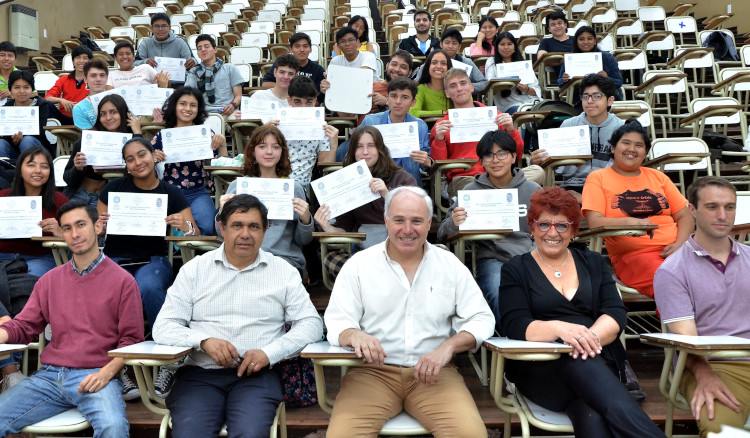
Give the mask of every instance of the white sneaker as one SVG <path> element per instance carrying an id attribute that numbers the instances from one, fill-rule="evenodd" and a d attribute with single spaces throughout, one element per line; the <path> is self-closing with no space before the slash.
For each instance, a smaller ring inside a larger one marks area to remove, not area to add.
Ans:
<path id="1" fill-rule="evenodd" d="M 0 390 L 1 393 L 6 391 L 23 380 L 27 378 L 24 374 L 19 371 L 14 372 L 8 375 L 2 380 L 2 384 Z"/>
<path id="2" fill-rule="evenodd" d="M 121 375 L 123 386 L 123 393 L 122 391 L 123 400 L 128 401 L 136 399 L 140 397 L 140 392 L 136 384 L 135 384 L 127 373 L 128 369 L 129 368 L 125 367 Z"/>

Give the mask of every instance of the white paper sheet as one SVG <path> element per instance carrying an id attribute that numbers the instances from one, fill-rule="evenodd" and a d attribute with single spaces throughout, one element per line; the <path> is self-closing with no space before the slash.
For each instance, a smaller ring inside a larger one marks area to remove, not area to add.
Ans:
<path id="1" fill-rule="evenodd" d="M 0 239 L 25 238 L 42 236 L 42 228 L 38 225 L 42 218 L 42 200 L 41 196 L 10 196 L 6 197 L 0 197 Z"/>
<path id="2" fill-rule="evenodd" d="M 39 107 L 33 106 L 24 107 L 18 106 L 11 106 L 7 107 L 0 107 L 0 135 L 6 136 L 15 134 L 21 132 L 25 135 L 39 135 Z"/>
<path id="3" fill-rule="evenodd" d="M 280 121 L 278 127 L 287 141 L 295 141 L 304 140 L 321 141 L 325 139 L 325 133 L 324 129 L 325 121 L 325 110 L 320 107 L 285 107 L 277 110 L 277 119 Z"/>
<path id="4" fill-rule="evenodd" d="M 367 97 L 372 94 L 373 86 L 373 72 L 368 68 L 351 68 L 349 67 L 330 65 L 327 71 L 327 80 L 331 83 L 331 87 L 326 91 L 325 98 L 325 104 L 328 109 L 339 112 L 359 114 L 366 114 L 372 109 L 372 97 Z"/>
<path id="5" fill-rule="evenodd" d="M 123 192 L 108 192 L 108 212 L 110 216 L 107 222 L 107 234 L 118 235 L 159 236 L 166 236 L 167 226 L 166 222 L 168 198 L 167 194 L 150 194 Z"/>
<path id="6" fill-rule="evenodd" d="M 81 151 L 85 156 L 87 165 L 96 166 L 115 166 L 120 167 L 124 165 L 122 157 L 122 150 L 123 146 L 128 140 L 132 138 L 132 134 L 115 132 L 88 130 L 83 130 L 81 138 Z"/>
<path id="7" fill-rule="evenodd" d="M 154 59 L 157 63 L 156 71 L 158 72 L 165 71 L 169 73 L 171 81 L 181 82 L 185 82 L 186 73 L 185 64 L 186 60 L 181 58 L 159 57 L 155 57 Z"/>
<path id="8" fill-rule="evenodd" d="M 377 125 L 373 125 L 382 135 L 385 144 L 389 150 L 392 158 L 400 158 L 409 157 L 411 152 L 420 150 L 418 126 L 417 122 L 407 122 L 403 123 L 396 123 Z"/>
<path id="9" fill-rule="evenodd" d="M 292 200 L 294 196 L 294 179 L 284 178 L 272 178 L 243 177 L 237 178 L 236 189 L 236 194 L 249 194 L 255 196 L 265 205 L 268 210 L 268 218 L 274 220 L 293 220 L 294 211 Z"/>
<path id="10" fill-rule="evenodd" d="M 479 107 L 456 109 L 451 109 L 448 111 L 449 119 L 453 126 L 450 129 L 450 143 L 478 142 L 485 133 L 489 131 L 493 131 L 498 129 L 495 119 L 497 116 L 497 108 L 494 106 L 490 107 Z"/>
<path id="11" fill-rule="evenodd" d="M 320 205 L 328 205 L 332 219 L 336 217 L 379 198 L 379 194 L 372 192 L 369 186 L 372 176 L 364 159 L 311 182 L 312 187 Z"/>
<path id="12" fill-rule="evenodd" d="M 572 126 L 568 127 L 547 129 L 539 131 L 539 149 L 545 149 L 549 157 L 573 156 L 590 155 L 591 151 L 590 134 L 588 126 Z"/>
<path id="13" fill-rule="evenodd" d="M 570 53 L 566 54 L 564 59 L 565 73 L 568 73 L 570 77 L 582 77 L 592 73 L 596 73 L 603 71 L 602 56 L 602 52 L 589 52 L 587 53 Z"/>
<path id="14" fill-rule="evenodd" d="M 528 84 L 536 82 L 537 78 L 533 69 L 533 64 L 529 61 L 518 61 L 516 62 L 504 63 L 496 64 L 495 67 L 496 74 L 492 77 L 488 76 L 488 80 L 501 78 L 518 78 L 522 84 Z"/>
<path id="15" fill-rule="evenodd" d="M 493 189 L 491 190 L 461 190 L 457 191 L 458 206 L 465 208 L 467 213 L 466 220 L 459 226 L 459 230 L 490 230 L 511 229 L 519 232 L 519 214 L 518 189 Z"/>
<path id="16" fill-rule="evenodd" d="M 165 163 L 171 163 L 193 161 L 212 159 L 214 155 L 211 145 L 212 138 L 210 129 L 203 125 L 197 125 L 194 126 L 166 129 L 162 130 L 162 141 L 163 151 L 166 157 Z"/>

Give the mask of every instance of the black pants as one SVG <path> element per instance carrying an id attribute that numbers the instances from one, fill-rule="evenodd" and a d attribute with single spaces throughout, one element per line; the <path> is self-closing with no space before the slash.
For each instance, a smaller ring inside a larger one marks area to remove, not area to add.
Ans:
<path id="1" fill-rule="evenodd" d="M 554 411 L 565 411 L 570 419 L 577 437 L 627 437 L 640 438 L 665 436 L 629 394 L 623 385 L 601 356 L 586 360 L 576 359 L 566 355 L 554 361 L 529 362 L 525 361 L 508 361 L 508 377 L 512 380 L 523 395 L 541 406 Z"/>
<path id="2" fill-rule="evenodd" d="M 186 366 L 177 371 L 175 384 L 166 401 L 172 416 L 172 437 L 217 437 L 222 427 L 226 425 L 229 437 L 267 437 L 277 409 L 282 399 L 281 383 L 277 371 L 266 368 L 249 376 L 237 377 L 237 368 L 219 369 L 205 369 L 193 366 Z"/>

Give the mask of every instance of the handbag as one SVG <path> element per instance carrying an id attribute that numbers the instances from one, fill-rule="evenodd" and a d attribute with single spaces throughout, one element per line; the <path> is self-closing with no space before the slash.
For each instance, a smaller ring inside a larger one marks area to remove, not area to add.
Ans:
<path id="1" fill-rule="evenodd" d="M 277 364 L 282 384 L 282 393 L 284 402 L 287 407 L 305 407 L 314 405 L 318 402 L 317 397 L 317 390 L 315 379 L 314 367 L 311 360 L 297 356 L 282 361 Z M 288 332 L 292 326 L 285 324 L 285 330 Z"/>

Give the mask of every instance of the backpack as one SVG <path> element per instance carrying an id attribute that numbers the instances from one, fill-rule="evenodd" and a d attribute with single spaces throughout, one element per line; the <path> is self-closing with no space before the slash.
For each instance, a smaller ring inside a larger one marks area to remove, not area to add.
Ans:
<path id="1" fill-rule="evenodd" d="M 528 153 L 539 148 L 538 139 L 538 131 L 544 129 L 559 128 L 563 121 L 579 115 L 580 111 L 566 102 L 557 100 L 543 100 L 536 103 L 529 111 L 550 111 L 550 113 L 541 121 L 529 125 L 525 137 L 524 153 Z"/>
<path id="2" fill-rule="evenodd" d="M 710 47 L 714 48 L 713 54 L 715 61 L 739 61 L 740 59 L 731 36 L 721 31 L 713 31 L 709 35 L 703 43 L 703 47 Z"/>
<path id="3" fill-rule="evenodd" d="M 28 270 L 27 263 L 21 259 L 16 260 L 0 261 L 0 306 L 4 306 L 10 315 L 14 316 L 21 312 L 29 298 L 38 279 L 38 277 L 27 274 Z"/>

